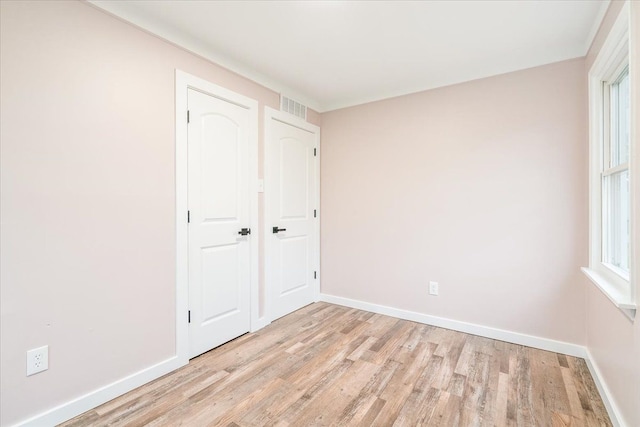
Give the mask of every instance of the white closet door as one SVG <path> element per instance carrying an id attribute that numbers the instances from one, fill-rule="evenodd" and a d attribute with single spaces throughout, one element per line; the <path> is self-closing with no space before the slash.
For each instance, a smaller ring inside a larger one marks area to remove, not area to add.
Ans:
<path id="1" fill-rule="evenodd" d="M 242 107 L 190 89 L 188 95 L 189 122 L 188 127 L 188 169 L 189 239 L 189 306 L 190 314 L 189 335 L 190 357 L 194 357 L 245 333 L 250 329 L 250 235 L 241 235 L 241 229 L 250 227 L 249 206 L 249 166 L 248 159 L 249 137 L 249 111 Z"/>
<path id="2" fill-rule="evenodd" d="M 316 297 L 317 282 L 316 278 L 318 242 L 316 223 L 318 219 L 316 215 L 317 162 L 315 155 L 316 134 L 277 120 L 272 120 L 270 124 L 270 136 L 267 143 L 266 191 L 268 215 L 270 223 L 266 224 L 266 236 L 269 255 L 268 259 L 269 279 L 268 287 L 271 291 L 271 319 L 276 319 L 313 302 Z"/>

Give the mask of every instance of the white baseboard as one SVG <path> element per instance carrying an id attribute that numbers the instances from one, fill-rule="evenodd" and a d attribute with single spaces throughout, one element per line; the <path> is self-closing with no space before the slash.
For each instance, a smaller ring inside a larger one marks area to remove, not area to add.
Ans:
<path id="1" fill-rule="evenodd" d="M 585 347 L 578 345 L 544 338 L 473 324 L 401 309 L 340 297 L 321 293 L 320 300 L 322 301 L 381 314 L 416 322 L 449 329 L 498 340 L 578 357 L 585 358 L 587 355 Z"/>
<path id="2" fill-rule="evenodd" d="M 134 389 L 150 382 L 189 363 L 188 358 L 177 356 L 172 357 L 93 391 L 14 425 L 13 427 L 31 427 L 54 426 L 75 417 Z M 252 326 L 251 332 L 255 332 L 270 324 L 266 316 L 258 319 Z"/>
<path id="3" fill-rule="evenodd" d="M 13 427 L 32 427 L 53 426 L 63 422 L 94 408 L 138 387 L 147 383 L 181 367 L 188 363 L 188 360 L 181 360 L 178 355 L 166 360 L 144 369 L 126 377 L 65 403 L 17 424 Z"/>
<path id="4" fill-rule="evenodd" d="M 522 345 L 584 358 L 593 378 L 614 426 L 625 427 L 619 411 L 598 368 L 587 349 L 582 346 L 513 332 L 395 308 L 321 293 L 319 300 L 326 302 L 416 322 Z M 53 426 L 68 420 L 181 367 L 187 364 L 189 360 L 183 360 L 177 356 L 168 359 L 49 410 L 17 424 L 13 427 L 30 427 Z M 257 323 L 257 330 L 269 324 L 266 318 L 261 318 Z"/>
<path id="5" fill-rule="evenodd" d="M 615 427 L 626 427 L 620 412 L 599 370 L 587 348 L 583 346 L 489 327 L 424 314 L 377 304 L 371 303 L 325 294 L 320 294 L 320 300 L 322 301 L 412 321 L 494 339 L 582 358 L 585 360 L 609 415 L 611 421 Z"/>
<path id="6" fill-rule="evenodd" d="M 589 370 L 593 378 L 599 393 L 607 410 L 610 420 L 615 427 L 625 427 L 626 425 L 620 411 L 615 403 L 609 390 L 606 384 L 602 379 L 601 373 L 590 352 L 586 349 L 587 356 L 585 358 Z"/>

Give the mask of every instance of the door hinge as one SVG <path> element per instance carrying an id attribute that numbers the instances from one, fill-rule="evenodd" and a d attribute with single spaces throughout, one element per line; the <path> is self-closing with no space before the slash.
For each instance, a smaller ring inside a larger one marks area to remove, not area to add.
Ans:
<path id="1" fill-rule="evenodd" d="M 314 271 L 314 279 L 317 279 L 317 273 L 318 272 Z"/>
<path id="2" fill-rule="evenodd" d="M 188 211 L 187 218 L 187 222 L 190 223 L 190 211 Z"/>
<path id="3" fill-rule="evenodd" d="M 315 208 L 314 211 L 314 218 L 317 217 L 317 212 Z"/>
<path id="4" fill-rule="evenodd" d="M 191 323 L 191 319 L 190 310 L 188 312 L 188 323 Z"/>
<path id="5" fill-rule="evenodd" d="M 317 150 L 318 149 L 314 148 L 314 156 L 317 156 Z"/>
<path id="6" fill-rule="evenodd" d="M 190 123 L 190 112 L 191 111 L 187 110 L 187 123 Z"/>

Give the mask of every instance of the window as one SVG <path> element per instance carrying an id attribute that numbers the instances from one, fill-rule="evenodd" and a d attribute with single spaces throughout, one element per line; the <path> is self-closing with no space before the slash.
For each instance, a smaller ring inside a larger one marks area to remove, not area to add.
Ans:
<path id="1" fill-rule="evenodd" d="M 631 131 L 634 119 L 631 113 L 631 85 L 629 67 L 629 7 L 626 3 L 600 51 L 589 73 L 590 201 L 590 254 L 589 267 L 582 269 L 595 285 L 619 308 L 632 319 L 635 315 L 636 306 L 633 283 L 634 277 L 633 253 L 634 249 L 632 214 L 632 179 L 634 172 L 630 155 L 634 143 Z"/>
<path id="2" fill-rule="evenodd" d="M 604 265 L 623 278 L 629 281 L 630 249 L 630 192 L 629 169 L 630 127 L 630 94 L 628 65 L 624 64 L 625 68 L 615 79 L 612 83 L 603 82 L 604 110 L 603 119 L 603 128 L 609 130 L 604 132 L 602 144 L 603 160 L 603 170 L 601 174 L 602 224 L 601 229 L 602 251 L 602 261 Z"/>

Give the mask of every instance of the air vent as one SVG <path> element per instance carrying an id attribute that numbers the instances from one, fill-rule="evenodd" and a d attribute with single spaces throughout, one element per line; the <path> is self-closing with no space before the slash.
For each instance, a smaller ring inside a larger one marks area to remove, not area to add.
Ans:
<path id="1" fill-rule="evenodd" d="M 281 111 L 283 111 L 306 120 L 307 118 L 307 107 L 300 103 L 282 95 L 280 96 L 281 102 Z"/>

